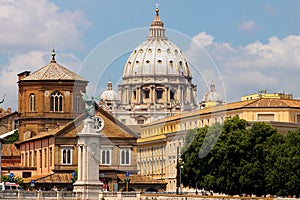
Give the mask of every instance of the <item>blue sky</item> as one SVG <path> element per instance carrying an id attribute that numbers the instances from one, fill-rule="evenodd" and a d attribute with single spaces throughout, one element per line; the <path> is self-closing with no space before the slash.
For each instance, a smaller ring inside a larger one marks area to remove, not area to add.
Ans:
<path id="1" fill-rule="evenodd" d="M 160 15 L 174 43 L 181 47 L 180 33 L 184 35 L 187 48 L 183 50 L 187 57 L 192 60 L 195 67 L 194 80 L 198 87 L 199 101 L 207 90 L 207 85 L 214 79 L 218 91 L 222 93 L 226 101 L 238 101 L 241 95 L 257 92 L 262 89 L 266 89 L 270 92 L 280 92 L 293 93 L 295 98 L 300 98 L 300 92 L 298 87 L 300 78 L 300 28 L 299 24 L 300 16 L 300 2 L 295 0 L 284 1 L 268 0 L 247 0 L 207 1 L 201 0 L 185 1 L 163 0 L 165 1 L 117 0 L 104 1 L 97 0 L 0 0 L 0 79 L 2 83 L 0 93 L 0 98 L 6 93 L 6 100 L 2 107 L 11 107 L 17 111 L 17 74 L 26 70 L 34 71 L 50 62 L 51 52 L 53 45 L 57 53 L 57 62 L 91 80 L 95 70 L 99 70 L 99 67 L 85 66 L 97 48 L 103 48 L 102 44 L 113 40 L 119 43 L 112 42 L 110 47 L 112 51 L 120 48 L 120 36 L 124 37 L 123 46 L 129 45 L 128 51 L 148 36 L 142 30 L 147 30 L 154 17 L 155 4 L 159 3 Z M 100 94 L 105 87 L 105 82 L 111 78 L 116 88 L 122 72 L 123 65 L 129 53 L 123 55 L 112 56 L 111 67 L 100 77 L 94 84 L 92 80 L 90 86 L 93 95 Z M 139 29 L 139 37 L 134 38 L 122 33 Z M 201 48 L 188 44 L 187 38 L 201 44 Z M 100 61 L 110 57 L 107 50 L 104 54 L 98 55 Z M 208 58 L 199 59 L 199 55 L 205 51 Z"/>

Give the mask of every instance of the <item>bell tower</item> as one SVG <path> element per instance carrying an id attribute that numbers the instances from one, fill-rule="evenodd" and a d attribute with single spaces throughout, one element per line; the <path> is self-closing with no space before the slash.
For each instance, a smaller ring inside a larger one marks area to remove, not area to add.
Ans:
<path id="1" fill-rule="evenodd" d="M 55 56 L 56 56 L 54 48 L 51 54 L 52 58 L 49 64 L 32 73 L 29 71 L 25 71 L 19 74 L 18 87 L 19 87 L 18 96 L 19 129 L 19 135 L 21 142 L 41 133 L 50 132 L 51 130 L 58 129 L 66 124 L 82 113 L 84 106 L 81 96 L 80 91 L 85 92 L 88 81 L 71 71 L 56 62 Z"/>

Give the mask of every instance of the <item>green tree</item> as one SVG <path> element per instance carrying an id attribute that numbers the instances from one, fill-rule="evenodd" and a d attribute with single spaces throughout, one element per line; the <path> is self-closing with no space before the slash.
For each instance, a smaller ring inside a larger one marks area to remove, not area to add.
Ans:
<path id="1" fill-rule="evenodd" d="M 3 177 L 2 175 L 2 182 L 8 182 L 19 183 L 17 184 L 22 185 L 23 183 L 23 179 L 20 177 L 15 176 L 12 178 L 11 178 L 8 176 L 4 175 Z"/>
<path id="2" fill-rule="evenodd" d="M 290 132 L 283 138 L 285 141 L 277 145 L 278 147 L 271 152 L 269 156 L 272 156 L 271 160 L 269 170 L 266 176 L 267 186 L 268 190 L 273 194 L 282 195 L 284 196 L 289 195 L 296 195 L 300 194 L 300 178 L 299 180 L 300 174 L 300 129 Z"/>
<path id="3" fill-rule="evenodd" d="M 19 140 L 19 135 L 18 130 L 15 130 L 13 134 L 7 137 L 4 142 L 6 144 L 13 144 L 15 142 Z"/>
<path id="4" fill-rule="evenodd" d="M 252 126 L 246 134 L 247 134 L 242 144 L 247 153 L 243 158 L 243 162 L 241 168 L 243 176 L 242 176 L 240 181 L 243 185 L 243 191 L 246 193 L 253 193 L 260 196 L 267 194 L 266 184 L 267 184 L 265 179 L 271 166 L 267 163 L 271 163 L 274 161 L 266 159 L 268 155 L 269 157 L 269 152 L 272 152 L 275 146 L 274 145 L 279 141 L 275 140 L 279 135 L 276 130 L 266 123 L 262 122 L 255 122 Z"/>
<path id="5" fill-rule="evenodd" d="M 191 186 L 195 187 L 196 183 L 201 187 L 218 192 L 223 192 L 229 194 L 241 194 L 243 193 L 261 195 L 268 194 L 279 194 L 283 195 L 292 194 L 299 194 L 300 161 L 299 154 L 300 130 L 290 133 L 285 137 L 279 133 L 267 123 L 259 122 L 255 123 L 251 126 L 244 120 L 234 117 L 225 121 L 223 125 L 215 124 L 213 126 L 201 128 L 193 133 L 189 133 L 186 140 L 190 143 L 184 145 L 184 152 L 182 156 L 184 163 L 183 173 L 187 175 L 187 180 L 182 181 L 185 186 Z"/>

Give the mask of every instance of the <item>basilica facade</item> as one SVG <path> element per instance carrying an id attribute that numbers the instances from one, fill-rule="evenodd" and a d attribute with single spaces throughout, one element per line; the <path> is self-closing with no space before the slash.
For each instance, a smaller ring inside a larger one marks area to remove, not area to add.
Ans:
<path id="1" fill-rule="evenodd" d="M 101 96 L 102 100 L 101 104 L 108 110 L 120 121 L 127 125 L 140 125 L 184 111 L 189 111 L 197 109 L 197 102 L 196 98 L 197 86 L 192 83 L 192 76 L 188 62 L 181 49 L 168 40 L 165 33 L 164 23 L 160 19 L 158 6 L 155 17 L 151 24 L 149 35 L 146 40 L 136 47 L 132 52 L 125 64 L 124 70 L 122 78 L 123 82 L 118 85 L 118 95 L 111 89 L 108 82 L 108 88 Z"/>

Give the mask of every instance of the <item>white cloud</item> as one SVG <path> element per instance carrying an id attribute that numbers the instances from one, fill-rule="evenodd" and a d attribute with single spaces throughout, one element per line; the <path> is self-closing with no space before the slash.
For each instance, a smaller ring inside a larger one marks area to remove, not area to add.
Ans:
<path id="1" fill-rule="evenodd" d="M 212 78 L 214 78 L 217 86 L 221 91 L 225 91 L 229 101 L 233 99 L 238 100 L 243 95 L 257 91 L 261 89 L 267 89 L 271 92 L 280 92 L 284 91 L 294 93 L 295 98 L 300 96 L 300 92 L 296 86 L 300 84 L 300 35 L 289 35 L 281 39 L 275 36 L 270 37 L 268 42 L 264 43 L 260 41 L 256 41 L 243 46 L 234 47 L 229 43 L 223 43 L 211 42 L 215 39 L 210 35 L 205 35 L 209 40 L 204 48 L 208 54 L 206 57 L 210 57 L 215 64 L 208 64 L 207 59 L 202 57 L 206 55 L 201 53 L 200 48 L 195 48 L 195 45 L 191 45 L 186 54 L 189 60 L 193 60 L 193 65 L 198 66 L 200 70 L 207 72 L 207 70 L 212 70 L 211 74 L 217 74 L 213 77 L 209 76 L 209 78 L 203 76 L 206 82 L 210 82 Z M 222 85 L 217 85 L 224 80 L 224 84 L 226 88 L 221 89 Z M 199 91 L 208 89 L 199 87 Z M 194 38 L 199 38 L 199 33 L 196 37 Z M 203 68 L 202 66 L 209 66 Z M 220 72 L 220 76 L 219 74 L 215 72 Z"/>
<path id="2" fill-rule="evenodd" d="M 208 46 L 212 44 L 213 44 L 213 40 L 214 40 L 213 36 L 210 35 L 205 32 L 200 32 L 200 33 L 193 37 L 193 41 L 197 43 L 199 45 L 204 46 L 202 47 Z"/>
<path id="3" fill-rule="evenodd" d="M 49 52 L 37 51 L 31 51 L 24 54 L 18 54 L 10 58 L 8 64 L 1 66 L 2 70 L 0 73 L 0 82 L 2 83 L 0 86 L 0 92 L 1 90 L 0 99 L 5 93 L 6 97 L 5 102 L 0 106 L 4 108 L 11 107 L 13 110 L 17 110 L 17 104 L 18 98 L 17 100 L 18 87 L 17 83 L 18 79 L 17 74 L 24 71 L 29 71 L 33 72 L 39 69 L 50 62 L 51 57 Z M 72 54 L 59 53 L 56 59 L 58 63 L 75 72 L 79 67 L 81 63 L 78 58 Z"/>
<path id="4" fill-rule="evenodd" d="M 248 32 L 253 30 L 256 26 L 255 22 L 252 20 L 248 21 L 245 21 L 241 23 L 238 25 L 239 29 L 245 32 Z"/>
<path id="5" fill-rule="evenodd" d="M 75 55 L 69 53 L 67 54 L 62 52 L 70 49 L 75 50 L 79 50 L 84 47 L 81 39 L 83 31 L 91 24 L 80 11 L 61 10 L 58 6 L 48 0 L 0 0 L 0 53 L 3 53 L 2 58 L 6 57 L 7 63 L 0 64 L 0 80 L 2 84 L 0 87 L 0 99 L 5 93 L 6 97 L 5 102 L 0 106 L 4 108 L 11 107 L 15 110 L 17 109 L 17 95 L 18 91 L 17 84 L 18 79 L 17 74 L 23 71 L 28 70 L 33 72 L 50 62 L 51 56 L 50 50 L 54 46 L 57 50 L 56 61 L 74 72 L 78 69 L 81 62 Z"/>
<path id="6" fill-rule="evenodd" d="M 83 15 L 80 11 L 76 10 L 75 11 L 61 10 L 53 3 L 46 0 L 0 0 L 0 25 L 1 29 L 0 36 L 0 51 L 4 52 L 27 51 L 38 49 L 50 49 L 53 45 L 57 48 L 61 49 L 72 48 L 79 48 L 84 46 L 80 40 L 83 28 L 89 25 L 90 23 Z"/>

